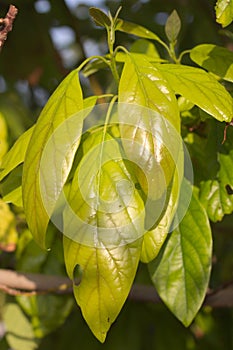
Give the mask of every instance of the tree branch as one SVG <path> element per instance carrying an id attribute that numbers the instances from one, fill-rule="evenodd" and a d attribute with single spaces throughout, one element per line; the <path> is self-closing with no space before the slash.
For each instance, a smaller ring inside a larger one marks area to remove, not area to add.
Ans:
<path id="1" fill-rule="evenodd" d="M 39 274 L 17 272 L 12 270 L 0 269 L 0 289 L 6 293 L 12 295 L 28 295 L 47 294 L 51 293 L 56 294 L 72 294 L 72 282 L 68 277 Z M 219 307 L 233 307 L 233 280 L 213 291 L 208 292 L 203 304 L 204 306 Z M 129 294 L 129 299 L 138 302 L 145 302 L 160 303 L 161 299 L 153 286 L 134 284 Z"/>
<path id="2" fill-rule="evenodd" d="M 5 18 L 0 18 L 0 50 L 1 50 L 7 38 L 8 33 L 12 30 L 13 23 L 18 12 L 18 10 L 15 6 L 11 5 L 10 5 L 9 9 Z"/>

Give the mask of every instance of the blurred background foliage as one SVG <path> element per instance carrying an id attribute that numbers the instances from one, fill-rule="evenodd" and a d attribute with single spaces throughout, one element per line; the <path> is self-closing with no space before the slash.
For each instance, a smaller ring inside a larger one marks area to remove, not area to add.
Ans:
<path id="1" fill-rule="evenodd" d="M 141 0 L 136 1 L 72 0 L 17 0 L 14 4 L 19 10 L 13 30 L 9 35 L 0 55 L 0 121 L 1 157 L 19 136 L 34 123 L 51 93 L 69 71 L 80 64 L 86 56 L 106 53 L 105 31 L 96 27 L 89 16 L 88 7 L 95 6 L 113 13 L 122 5 L 120 17 L 145 26 L 165 40 L 164 25 L 169 14 L 176 9 L 183 23 L 178 44 L 179 51 L 189 49 L 200 43 L 213 43 L 232 49 L 231 26 L 224 32 L 215 20 L 214 0 Z M 136 350 L 195 349 L 228 350 L 233 349 L 233 313 L 231 309 L 212 309 L 208 307 L 203 308 L 191 326 L 187 329 L 180 324 L 163 305 L 156 305 L 127 301 L 116 323 L 112 328 L 104 345 L 98 344 L 83 320 L 77 306 L 73 306 L 70 296 L 41 296 L 30 299 L 30 303 L 22 297 L 17 298 L 18 304 L 13 297 L 7 297 L 8 301 L 4 316 L 8 331 L 5 338 L 2 323 L 0 329 L 0 350 L 8 349 L 7 340 L 13 350 L 42 349 L 87 349 Z M 0 221 L 0 267 L 53 274 L 65 274 L 64 264 L 59 239 L 51 255 L 41 251 L 35 244 L 25 226 L 24 215 L 21 210 L 13 207 L 14 217 L 9 206 L 0 200 L 0 218 L 5 217 L 4 226 Z M 233 263 L 232 255 L 233 247 L 233 216 L 229 215 L 220 223 L 212 224 L 214 239 L 213 267 L 210 288 L 214 288 L 232 279 Z M 103 72 L 97 74 L 97 81 L 91 82 L 82 77 L 85 95 L 89 95 L 107 87 L 111 83 Z M 134 38 L 118 32 L 116 41 L 128 47 Z M 138 282 L 149 283 L 146 268 L 142 265 L 137 276 Z M 0 17 L 4 17 L 11 2 L 7 0 L 0 0 Z M 0 311 L 6 301 L 3 293 L 0 297 Z M 193 64 L 186 58 L 188 64 Z"/>

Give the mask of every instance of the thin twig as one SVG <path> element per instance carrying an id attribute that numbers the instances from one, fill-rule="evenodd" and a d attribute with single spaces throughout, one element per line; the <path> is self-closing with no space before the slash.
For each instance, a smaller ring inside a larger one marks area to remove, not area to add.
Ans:
<path id="1" fill-rule="evenodd" d="M 12 30 L 13 23 L 18 12 L 18 10 L 14 5 L 10 5 L 9 9 L 5 18 L 0 18 L 0 50 L 1 50 L 7 38 L 8 33 Z"/>
<path id="2" fill-rule="evenodd" d="M 72 282 L 68 277 L 39 274 L 25 273 L 2 269 L 0 271 L 0 290 L 10 295 L 27 295 L 29 296 L 34 295 L 57 294 L 72 294 Z M 233 307 L 233 281 L 231 281 L 213 291 L 208 292 L 203 305 L 217 308 L 218 307 Z M 153 286 L 146 285 L 134 284 L 129 294 L 129 300 L 140 302 L 160 303 L 161 299 Z"/>

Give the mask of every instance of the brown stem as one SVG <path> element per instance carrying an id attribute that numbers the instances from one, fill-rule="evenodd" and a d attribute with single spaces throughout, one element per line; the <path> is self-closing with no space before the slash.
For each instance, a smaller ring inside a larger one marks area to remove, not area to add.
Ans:
<path id="1" fill-rule="evenodd" d="M 2 269 L 0 271 L 0 289 L 6 293 L 12 295 L 28 295 L 47 294 L 51 293 L 56 294 L 72 294 L 72 282 L 68 277 L 39 274 L 25 273 Z M 212 307 L 233 307 L 233 280 L 213 291 L 208 292 L 203 305 L 208 305 Z M 129 294 L 129 299 L 138 302 L 143 302 L 160 303 L 161 301 L 158 294 L 153 286 L 134 284 Z"/>
<path id="2" fill-rule="evenodd" d="M 0 50 L 1 50 L 7 38 L 8 33 L 12 30 L 13 23 L 18 12 L 18 10 L 15 6 L 11 5 L 10 6 L 5 18 L 0 18 Z"/>

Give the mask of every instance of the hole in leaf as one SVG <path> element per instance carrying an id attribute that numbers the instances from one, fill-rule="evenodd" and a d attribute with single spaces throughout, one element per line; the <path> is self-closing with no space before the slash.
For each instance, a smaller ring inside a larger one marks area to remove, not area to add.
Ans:
<path id="1" fill-rule="evenodd" d="M 76 286 L 78 286 L 80 284 L 82 276 L 83 271 L 80 265 L 76 265 L 73 271 L 73 281 Z"/>
<path id="2" fill-rule="evenodd" d="M 226 190 L 228 194 L 228 195 L 232 195 L 233 193 L 233 189 L 229 184 L 225 186 Z"/>

